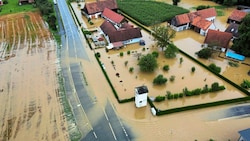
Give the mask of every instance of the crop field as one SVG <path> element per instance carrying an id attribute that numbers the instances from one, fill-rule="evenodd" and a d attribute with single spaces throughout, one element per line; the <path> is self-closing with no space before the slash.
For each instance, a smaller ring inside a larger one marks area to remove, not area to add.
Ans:
<path id="1" fill-rule="evenodd" d="M 69 140 L 67 129 L 68 125 L 66 120 L 65 115 L 61 102 L 57 77 L 57 67 L 56 44 L 49 31 L 39 12 L 28 12 L 24 13 L 4 15 L 0 17 L 0 88 L 0 100 L 1 104 L 0 113 L 0 141 L 19 140 Z"/>

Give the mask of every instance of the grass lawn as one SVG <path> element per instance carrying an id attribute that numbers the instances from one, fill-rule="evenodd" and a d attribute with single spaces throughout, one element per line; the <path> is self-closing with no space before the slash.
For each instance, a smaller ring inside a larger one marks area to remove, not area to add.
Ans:
<path id="1" fill-rule="evenodd" d="M 151 1 L 140 1 L 142 0 L 134 1 L 125 1 L 119 0 L 117 1 L 119 9 L 139 22 L 146 26 L 150 26 L 156 24 L 168 21 L 172 21 L 171 20 L 174 16 L 180 14 L 187 13 L 190 11 L 189 10 L 176 6 L 161 2 Z"/>
<path id="2" fill-rule="evenodd" d="M 8 0 L 8 4 L 3 4 L 5 5 L 1 6 L 2 11 L 1 9 L 0 15 L 2 15 L 14 13 L 25 12 L 29 11 L 33 11 L 38 10 L 38 8 L 34 8 L 32 4 L 28 4 L 20 5 L 18 4 L 18 0 Z"/>

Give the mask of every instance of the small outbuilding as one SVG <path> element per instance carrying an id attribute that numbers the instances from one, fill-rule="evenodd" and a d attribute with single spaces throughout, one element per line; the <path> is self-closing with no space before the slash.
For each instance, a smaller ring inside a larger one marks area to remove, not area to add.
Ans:
<path id="1" fill-rule="evenodd" d="M 227 23 L 235 23 L 240 24 L 245 16 L 247 15 L 247 12 L 246 12 L 239 10 L 238 11 L 237 9 L 233 11 L 228 18 Z"/>
<path id="2" fill-rule="evenodd" d="M 137 108 L 146 106 L 147 104 L 148 90 L 149 89 L 145 86 L 138 86 L 140 87 L 136 87 L 135 90 L 135 104 Z"/>

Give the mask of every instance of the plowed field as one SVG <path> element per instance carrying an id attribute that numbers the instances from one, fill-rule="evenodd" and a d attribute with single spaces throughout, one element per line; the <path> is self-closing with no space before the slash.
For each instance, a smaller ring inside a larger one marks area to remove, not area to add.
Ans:
<path id="1" fill-rule="evenodd" d="M 0 111 L 0 141 L 15 140 L 21 141 L 28 140 L 26 141 L 37 140 L 59 140 L 61 141 L 68 140 L 67 126 L 62 107 L 59 100 L 57 77 L 56 78 L 57 70 L 56 43 L 50 33 L 47 26 L 38 12 L 33 12 L 29 13 L 23 13 L 0 16 L 0 104 L 1 102 Z"/>

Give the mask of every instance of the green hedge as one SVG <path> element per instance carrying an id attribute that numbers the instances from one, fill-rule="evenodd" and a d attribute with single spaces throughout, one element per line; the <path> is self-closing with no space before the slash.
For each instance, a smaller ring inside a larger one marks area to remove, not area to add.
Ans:
<path id="1" fill-rule="evenodd" d="M 190 110 L 198 109 L 202 108 L 206 108 L 209 107 L 222 105 L 234 103 L 245 101 L 249 101 L 250 99 L 250 97 L 243 97 L 245 98 L 240 98 L 227 100 L 215 102 L 201 104 L 188 106 L 184 107 L 177 108 L 165 110 L 161 111 L 162 110 L 157 111 L 156 115 L 159 116 L 163 115 L 168 114 L 179 112 Z"/>

